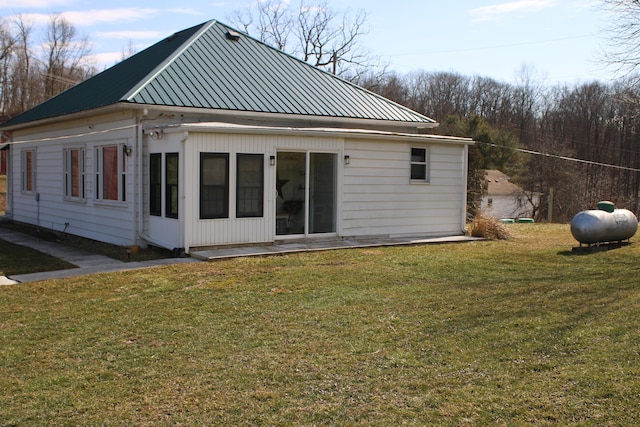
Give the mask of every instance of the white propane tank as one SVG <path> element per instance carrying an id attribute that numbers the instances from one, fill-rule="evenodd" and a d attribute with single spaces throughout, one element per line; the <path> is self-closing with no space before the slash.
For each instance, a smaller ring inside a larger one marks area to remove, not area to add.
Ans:
<path id="1" fill-rule="evenodd" d="M 575 215 L 571 222 L 571 233 L 576 240 L 582 244 L 591 244 L 600 243 L 617 242 L 629 239 L 636 233 L 638 226 L 638 221 L 635 215 L 631 211 L 624 209 L 608 209 L 588 210 L 582 211 Z"/>

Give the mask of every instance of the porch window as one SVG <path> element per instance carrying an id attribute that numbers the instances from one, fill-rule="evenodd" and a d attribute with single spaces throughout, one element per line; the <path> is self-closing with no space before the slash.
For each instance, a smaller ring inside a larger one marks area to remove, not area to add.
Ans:
<path id="1" fill-rule="evenodd" d="M 154 153 L 150 155 L 150 160 L 149 169 L 150 173 L 149 180 L 149 214 L 155 216 L 161 216 L 162 198 L 162 170 L 161 153 Z"/>
<path id="2" fill-rule="evenodd" d="M 229 154 L 225 153 L 201 153 L 200 158 L 200 219 L 228 218 L 229 214 Z"/>
<path id="3" fill-rule="evenodd" d="M 236 217 L 240 218 L 247 217 L 263 217 L 264 185 L 264 156 L 261 154 L 237 154 L 237 169 L 236 210 Z"/>
<path id="4" fill-rule="evenodd" d="M 178 153 L 167 153 L 165 159 L 165 179 L 166 183 L 165 194 L 165 216 L 169 218 L 178 218 Z"/>
<path id="5" fill-rule="evenodd" d="M 23 150 L 21 153 L 21 191 L 27 193 L 31 193 L 35 191 L 35 150 Z"/>
<path id="6" fill-rule="evenodd" d="M 425 148 L 417 148 L 413 147 L 411 150 L 411 180 L 416 181 L 429 182 L 429 176 L 428 159 L 429 161 L 428 150 Z"/>
<path id="7" fill-rule="evenodd" d="M 64 150 L 64 196 L 66 199 L 77 200 L 81 200 L 85 199 L 85 151 L 81 148 L 70 148 Z"/>
<path id="8" fill-rule="evenodd" d="M 126 201 L 126 158 L 123 151 L 123 145 L 109 145 L 96 148 L 96 199 L 108 201 Z"/>

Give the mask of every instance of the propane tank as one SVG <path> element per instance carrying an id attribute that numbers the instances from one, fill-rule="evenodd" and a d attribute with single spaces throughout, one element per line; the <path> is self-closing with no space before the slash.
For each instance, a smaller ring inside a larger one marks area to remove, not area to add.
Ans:
<path id="1" fill-rule="evenodd" d="M 574 238 L 580 243 L 589 244 L 613 242 L 617 242 L 629 239 L 636 233 L 638 226 L 638 221 L 635 215 L 631 211 L 624 209 L 615 209 L 610 202 L 600 202 L 598 205 L 599 209 L 582 211 L 575 215 L 571 222 L 571 232 Z"/>

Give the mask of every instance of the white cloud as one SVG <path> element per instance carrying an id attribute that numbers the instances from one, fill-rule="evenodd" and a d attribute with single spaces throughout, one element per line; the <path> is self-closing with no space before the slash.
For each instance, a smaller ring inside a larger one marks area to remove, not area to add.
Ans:
<path id="1" fill-rule="evenodd" d="M 55 8 L 59 6 L 68 6 L 75 3 L 75 0 L 21 0 L 18 5 L 15 0 L 0 0 L 0 8 L 9 8 L 16 11 L 16 8 L 25 9 L 48 9 Z"/>
<path id="2" fill-rule="evenodd" d="M 45 24 L 49 22 L 51 14 L 58 15 L 59 15 L 71 23 L 76 26 L 89 26 L 100 23 L 113 23 L 127 21 L 132 21 L 144 19 L 154 16 L 158 13 L 157 9 L 123 8 L 119 9 L 90 10 L 82 11 L 70 11 L 59 13 L 53 12 L 50 14 L 34 13 L 22 14 L 21 17 L 26 20 L 38 24 Z"/>
<path id="3" fill-rule="evenodd" d="M 66 19 L 76 25 L 90 26 L 99 23 L 109 23 L 125 21 L 132 21 L 149 18 L 157 13 L 158 9 L 124 8 L 118 9 L 91 10 L 83 11 L 75 11 L 63 12 L 61 15 Z"/>
<path id="4" fill-rule="evenodd" d="M 92 55 L 91 54 L 91 59 L 96 65 L 100 70 L 111 66 L 123 60 L 123 52 L 108 52 Z"/>
<path id="5" fill-rule="evenodd" d="M 164 33 L 157 31 L 140 31 L 126 30 L 124 31 L 98 32 L 95 36 L 102 39 L 107 39 L 114 40 L 112 39 L 131 40 L 158 40 L 164 36 Z"/>
<path id="6" fill-rule="evenodd" d="M 167 10 L 169 11 L 167 12 L 173 13 L 189 15 L 198 16 L 202 15 L 202 11 L 192 8 L 172 8 Z"/>
<path id="7" fill-rule="evenodd" d="M 520 0 L 516 1 L 492 5 L 472 9 L 469 13 L 471 14 L 474 21 L 486 21 L 496 19 L 505 14 L 516 12 L 536 12 L 548 8 L 556 6 L 556 0 Z"/>

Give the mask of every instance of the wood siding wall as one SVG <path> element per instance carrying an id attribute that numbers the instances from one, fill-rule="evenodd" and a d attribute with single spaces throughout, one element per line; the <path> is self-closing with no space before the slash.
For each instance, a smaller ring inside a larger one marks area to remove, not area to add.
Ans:
<path id="1" fill-rule="evenodd" d="M 269 164 L 269 157 L 280 151 L 342 152 L 343 140 L 339 138 L 327 138 L 262 135 L 240 135 L 205 133 L 190 133 L 185 148 L 185 168 L 186 172 L 185 185 L 189 192 L 186 202 L 187 215 L 185 224 L 188 247 L 263 242 L 273 242 L 275 237 L 275 227 L 276 167 Z M 200 152 L 221 153 L 229 153 L 229 184 L 230 190 L 229 219 L 199 219 L 199 186 Z M 236 157 L 237 153 L 256 153 L 265 155 L 264 216 L 261 218 L 235 218 Z"/>
<path id="2" fill-rule="evenodd" d="M 117 144 L 126 144 L 135 149 L 136 128 L 134 119 L 118 115 L 90 121 L 75 122 L 71 126 L 48 128 L 39 132 L 15 134 L 12 149 L 11 188 L 13 200 L 12 213 L 14 220 L 58 231 L 66 230 L 68 233 L 117 245 L 129 245 L 135 243 L 134 223 L 134 156 L 127 157 L 126 202 L 104 202 L 95 200 L 96 184 L 95 173 L 96 169 L 95 148 L 102 145 Z M 66 200 L 64 196 L 64 148 L 73 148 L 85 149 L 86 199 L 82 201 Z M 21 151 L 30 149 L 35 150 L 35 193 L 27 194 L 21 191 L 20 168 Z M 39 202 L 35 197 L 39 194 Z"/>
<path id="3" fill-rule="evenodd" d="M 403 235 L 441 235 L 462 233 L 462 219 L 464 211 L 465 171 L 464 147 L 460 145 L 428 144 L 417 144 L 360 140 L 346 140 L 344 153 L 350 156 L 350 164 L 344 168 L 342 236 L 347 236 Z M 411 147 L 423 147 L 429 150 L 429 183 L 411 182 L 410 175 Z"/>

